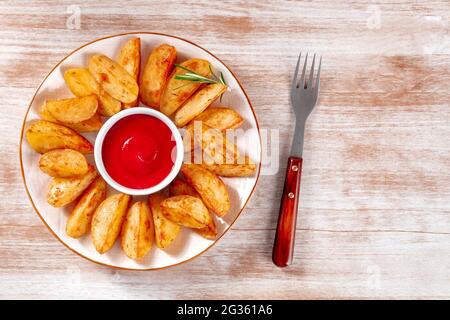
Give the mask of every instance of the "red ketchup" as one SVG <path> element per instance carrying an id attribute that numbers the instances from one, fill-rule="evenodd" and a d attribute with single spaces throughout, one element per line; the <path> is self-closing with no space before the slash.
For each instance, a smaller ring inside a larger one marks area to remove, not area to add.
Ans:
<path id="1" fill-rule="evenodd" d="M 102 149 L 102 157 L 105 168 L 110 177 L 122 186 L 134 189 L 145 189 L 156 185 L 169 175 L 173 167 L 175 158 L 172 159 L 172 151 L 176 156 L 175 141 L 172 137 L 172 133 L 168 126 L 160 120 L 152 116 L 141 114 L 134 114 L 121 119 L 113 125 L 107 133 L 104 139 Z"/>

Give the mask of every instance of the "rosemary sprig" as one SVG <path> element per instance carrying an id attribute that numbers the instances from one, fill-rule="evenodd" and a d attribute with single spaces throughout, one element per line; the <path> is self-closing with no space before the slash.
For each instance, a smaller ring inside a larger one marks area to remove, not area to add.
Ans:
<path id="1" fill-rule="evenodd" d="M 212 78 L 208 78 L 201 75 L 191 70 L 190 69 L 178 64 L 173 64 L 176 66 L 188 72 L 186 73 L 181 75 L 177 75 L 176 74 L 175 79 L 180 80 L 185 80 L 193 82 L 198 82 L 208 84 L 221 83 L 225 85 L 227 85 L 223 75 L 221 71 L 219 79 L 214 73 L 211 68 L 211 66 L 209 66 L 212 76 Z"/>
<path id="2" fill-rule="evenodd" d="M 220 74 L 220 81 L 225 85 L 227 85 L 222 72 Z"/>
<path id="3" fill-rule="evenodd" d="M 210 64 L 209 68 L 212 76 L 212 78 L 208 78 L 201 75 L 191 70 L 190 69 L 178 64 L 174 64 L 175 66 L 184 70 L 188 72 L 186 73 L 181 75 L 177 75 L 176 74 L 175 79 L 180 80 L 184 80 L 194 82 L 198 82 L 207 84 L 211 84 L 220 83 L 226 85 L 227 85 L 222 72 L 220 72 L 220 77 L 217 77 L 217 76 L 213 71 Z M 220 97 L 220 103 L 222 100 L 223 93 Z M 176 89 L 183 87 L 184 85 L 181 86 Z"/>

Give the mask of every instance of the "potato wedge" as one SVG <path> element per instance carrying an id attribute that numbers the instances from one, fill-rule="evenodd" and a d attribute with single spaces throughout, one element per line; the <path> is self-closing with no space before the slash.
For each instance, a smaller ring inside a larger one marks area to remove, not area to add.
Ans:
<path id="1" fill-rule="evenodd" d="M 69 237 L 78 238 L 88 233 L 91 228 L 92 217 L 95 211 L 102 201 L 106 199 L 107 186 L 105 181 L 101 177 L 97 177 L 82 194 L 75 207 L 72 211 L 67 221 L 66 228 L 66 233 Z"/>
<path id="2" fill-rule="evenodd" d="M 164 200 L 160 203 L 163 215 L 168 219 L 183 226 L 191 228 L 203 228 L 211 224 L 211 217 L 207 209 L 201 199 L 186 195 L 181 195 L 179 196 L 171 197 Z"/>
<path id="3" fill-rule="evenodd" d="M 211 84 L 204 87 L 198 91 L 185 102 L 176 112 L 174 118 L 174 123 L 179 127 L 183 127 L 187 124 L 193 119 L 200 114 L 210 105 L 221 95 L 226 91 L 227 87 L 226 85 L 219 83 L 214 83 L 216 84 Z"/>
<path id="4" fill-rule="evenodd" d="M 122 66 L 130 75 L 132 75 L 135 80 L 138 81 L 140 68 L 140 62 L 141 58 L 140 51 L 141 43 L 140 38 L 135 37 L 129 40 L 125 43 L 120 52 L 117 60 L 118 64 Z M 123 103 L 121 107 L 126 108 L 136 107 L 139 101 L 137 97 L 136 100 L 130 103 Z"/>
<path id="5" fill-rule="evenodd" d="M 96 132 L 100 130 L 103 124 L 103 122 L 99 114 L 95 114 L 93 117 L 87 120 L 74 124 L 68 124 L 67 126 L 77 131 L 82 132 Z"/>
<path id="6" fill-rule="evenodd" d="M 196 197 L 201 198 L 197 191 L 189 184 L 183 180 L 177 178 L 170 184 L 169 191 L 170 196 L 187 195 L 193 196 Z"/>
<path id="7" fill-rule="evenodd" d="M 165 44 L 163 44 L 153 49 L 146 62 L 140 81 L 140 98 L 143 103 L 148 106 L 156 109 L 160 109 L 160 103 L 161 97 L 170 73 L 172 70 L 177 55 L 175 47 Z"/>
<path id="8" fill-rule="evenodd" d="M 201 199 L 200 195 L 195 190 L 193 187 L 186 182 L 180 179 L 175 179 L 172 183 L 169 190 L 170 196 L 187 195 L 193 196 Z M 216 225 L 213 218 L 211 216 L 211 223 L 207 226 L 202 228 L 196 229 L 192 229 L 196 232 L 208 239 L 215 239 L 217 235 L 217 230 Z"/>
<path id="9" fill-rule="evenodd" d="M 212 240 L 216 239 L 217 235 L 217 229 L 216 224 L 215 224 L 213 219 L 211 219 L 212 223 L 206 227 L 198 229 L 193 229 L 195 232 L 199 234 L 203 237 L 207 239 Z"/>
<path id="10" fill-rule="evenodd" d="M 216 129 L 223 131 L 228 129 L 232 129 L 237 128 L 241 126 L 243 122 L 243 118 L 234 110 L 230 108 L 226 107 L 212 107 L 207 109 L 196 117 L 195 117 L 194 121 L 202 121 L 209 126 Z"/>
<path id="11" fill-rule="evenodd" d="M 236 163 L 240 159 L 240 155 L 235 144 L 231 140 L 227 139 L 226 132 L 215 129 L 209 126 L 204 123 L 197 123 L 200 125 L 198 127 L 196 122 L 194 125 L 194 138 L 196 143 L 200 145 L 203 152 L 204 158 L 211 162 L 219 164 L 227 163 L 229 164 Z"/>
<path id="12" fill-rule="evenodd" d="M 194 139 L 194 122 L 199 121 L 204 123 L 209 126 L 218 130 L 224 131 L 228 129 L 232 129 L 237 128 L 241 126 L 243 122 L 243 118 L 235 111 L 230 108 L 226 107 L 215 108 L 210 107 L 200 114 L 192 121 L 186 126 L 185 131 L 183 138 L 184 146 L 185 150 L 192 150 L 195 148 Z"/>
<path id="13" fill-rule="evenodd" d="M 108 197 L 99 205 L 94 214 L 92 219 L 91 232 L 92 239 L 94 246 L 101 255 L 111 249 L 119 235 L 126 216 L 128 207 L 131 200 L 131 196 L 119 193 Z"/>
<path id="14" fill-rule="evenodd" d="M 89 168 L 88 163 L 84 155 L 77 151 L 70 149 L 57 149 L 45 153 L 40 157 L 39 164 L 39 168 L 44 172 L 49 175 L 53 177 L 60 177 L 64 178 L 79 177 L 87 173 Z"/>
<path id="15" fill-rule="evenodd" d="M 147 203 L 143 202 L 136 202 L 129 209 L 122 227 L 121 238 L 121 245 L 123 250 L 128 257 L 132 259 L 137 259 L 141 258 L 147 254 L 151 248 L 153 242 L 154 230 L 153 220 Z"/>
<path id="16" fill-rule="evenodd" d="M 74 95 L 78 97 L 82 97 L 94 94 L 97 95 L 98 101 L 98 113 L 103 116 L 111 116 L 113 115 L 121 110 L 121 103 L 117 100 L 112 97 L 102 88 L 89 71 L 88 69 L 82 68 L 74 68 L 67 70 L 64 74 L 64 79 L 70 90 Z"/>
<path id="17" fill-rule="evenodd" d="M 200 165 L 192 164 L 183 164 L 181 170 L 188 183 L 193 186 L 195 190 L 199 193 L 203 201 L 208 208 L 220 217 L 225 216 L 231 207 L 228 190 L 222 180 L 214 174 Z"/>
<path id="18" fill-rule="evenodd" d="M 87 95 L 89 96 L 65 99 L 53 100 L 46 100 L 46 108 L 51 115 L 53 117 L 58 121 L 64 123 L 73 124 L 82 122 L 91 118 L 95 115 L 98 107 L 97 95 Z"/>
<path id="19" fill-rule="evenodd" d="M 121 49 L 117 60 L 118 64 L 122 66 L 125 70 L 137 80 L 138 78 L 140 66 L 140 47 L 141 45 L 140 38 L 136 37 L 129 40 L 125 43 Z"/>
<path id="20" fill-rule="evenodd" d="M 155 240 L 157 247 L 163 249 L 170 245 L 175 239 L 178 235 L 182 227 L 168 219 L 164 216 L 160 207 L 160 203 L 167 198 L 166 196 L 161 193 L 156 193 L 149 196 L 149 203 L 153 218 L 155 233 Z"/>
<path id="21" fill-rule="evenodd" d="M 228 177 L 242 177 L 251 176 L 255 173 L 256 169 L 256 165 L 250 158 L 246 156 L 242 164 L 238 163 L 229 164 L 224 162 L 220 164 L 210 163 L 202 163 L 202 166 L 213 173 L 219 176 Z"/>
<path id="22" fill-rule="evenodd" d="M 201 85 L 201 83 L 175 79 L 175 75 L 181 75 L 187 73 L 187 71 L 178 67 L 173 70 L 170 76 L 161 98 L 160 105 L 160 111 L 169 116 L 173 114 Z M 205 77 L 211 77 L 211 66 L 208 61 L 200 59 L 191 59 L 181 63 L 181 65 Z"/>
<path id="23" fill-rule="evenodd" d="M 83 97 L 88 96 L 94 94 L 98 94 L 100 90 L 100 86 L 93 76 L 91 74 L 88 69 L 84 68 L 72 68 L 65 71 L 64 75 L 64 79 L 69 89 L 75 96 L 79 97 Z"/>
<path id="24" fill-rule="evenodd" d="M 56 149 L 61 149 L 66 148 L 78 151 L 84 154 L 88 154 L 93 152 L 93 145 L 85 138 L 72 129 L 63 126 L 55 123 L 43 120 L 39 120 L 30 125 L 26 132 L 26 137 L 28 142 L 33 149 L 40 153 L 44 153 Z"/>
<path id="25" fill-rule="evenodd" d="M 94 55 L 89 60 L 89 70 L 96 80 L 109 95 L 123 103 L 131 103 L 137 99 L 139 91 L 138 85 L 135 79 L 120 65 L 105 55 Z"/>
<path id="26" fill-rule="evenodd" d="M 202 152 L 202 150 L 194 150 L 189 153 L 185 153 L 184 158 L 184 162 L 188 164 L 190 163 L 195 164 L 201 165 L 209 171 L 219 176 L 228 177 L 242 177 L 251 176 L 255 173 L 256 169 L 256 165 L 248 156 L 244 155 L 240 155 L 239 158 L 228 159 L 224 158 L 224 159 L 219 158 L 220 161 L 217 163 L 214 161 L 218 159 L 212 159 L 206 152 Z"/>
<path id="27" fill-rule="evenodd" d="M 50 113 L 47 109 L 47 105 L 48 104 L 44 103 L 41 108 L 39 112 L 42 119 L 52 122 L 60 124 L 79 132 L 94 132 L 99 131 L 103 124 L 101 117 L 97 113 L 91 118 L 87 120 L 77 123 L 72 124 L 68 123 L 63 123 L 55 119 Z"/>
<path id="28" fill-rule="evenodd" d="M 88 172 L 84 175 L 80 177 L 70 178 L 53 178 L 50 183 L 48 188 L 47 195 L 47 202 L 51 205 L 55 207 L 61 207 L 66 205 L 76 200 L 98 175 L 98 173 L 92 165 L 89 165 Z"/>

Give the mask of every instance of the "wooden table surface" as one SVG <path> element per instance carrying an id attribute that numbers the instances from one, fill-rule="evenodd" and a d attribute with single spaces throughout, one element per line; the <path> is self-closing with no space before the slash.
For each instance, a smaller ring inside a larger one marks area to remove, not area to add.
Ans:
<path id="1" fill-rule="evenodd" d="M 450 298 L 450 35 L 449 31 L 450 5 L 448 1 L 335 1 L 204 1 L 78 1 L 76 6 L 70 1 L 0 1 L 0 143 L 2 147 L 0 159 L 0 298 L 240 298 Z M 208 49 L 222 59 L 240 78 L 255 108 L 261 127 L 280 130 L 280 167 L 277 174 L 262 176 L 253 197 L 237 222 L 215 247 L 202 256 L 184 265 L 157 272 L 132 272 L 112 270 L 81 259 L 65 248 L 49 233 L 33 210 L 24 189 L 20 172 L 18 149 L 21 123 L 34 92 L 49 70 L 68 53 L 86 42 L 104 36 L 129 31 L 155 31 L 184 37 Z M 293 115 L 289 102 L 289 84 L 299 50 L 323 54 L 321 98 L 307 125 L 295 261 L 288 269 L 278 269 L 271 263 L 271 253 L 285 167 L 293 131 Z"/>

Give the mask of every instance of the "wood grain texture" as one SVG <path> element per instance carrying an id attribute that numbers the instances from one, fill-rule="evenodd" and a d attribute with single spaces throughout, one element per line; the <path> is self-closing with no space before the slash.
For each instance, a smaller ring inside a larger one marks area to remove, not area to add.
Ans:
<path id="1" fill-rule="evenodd" d="M 72 1 L 0 1 L 0 120 L 2 153 L 0 163 L 0 298 L 383 298 L 450 298 L 450 88 L 450 35 L 449 31 L 450 5 L 448 1 L 326 1 L 254 1 L 115 1 L 77 2 L 81 13 L 80 29 L 71 29 Z M 99 37 L 130 31 L 156 31 L 184 37 L 208 49 L 222 59 L 237 74 L 250 97 L 262 127 L 280 130 L 280 167 L 277 174 L 261 178 L 255 195 L 231 231 L 210 251 L 189 263 L 163 271 L 142 273 L 111 270 L 80 259 L 52 237 L 32 209 L 22 185 L 18 157 L 18 146 L 22 119 L 35 90 L 48 71 L 64 56 L 84 43 Z M 299 50 L 317 52 L 323 55 L 320 101 L 307 123 L 295 259 L 292 266 L 280 270 L 272 264 L 271 255 L 286 163 L 293 132 L 293 115 L 289 103 L 289 85 Z"/>

